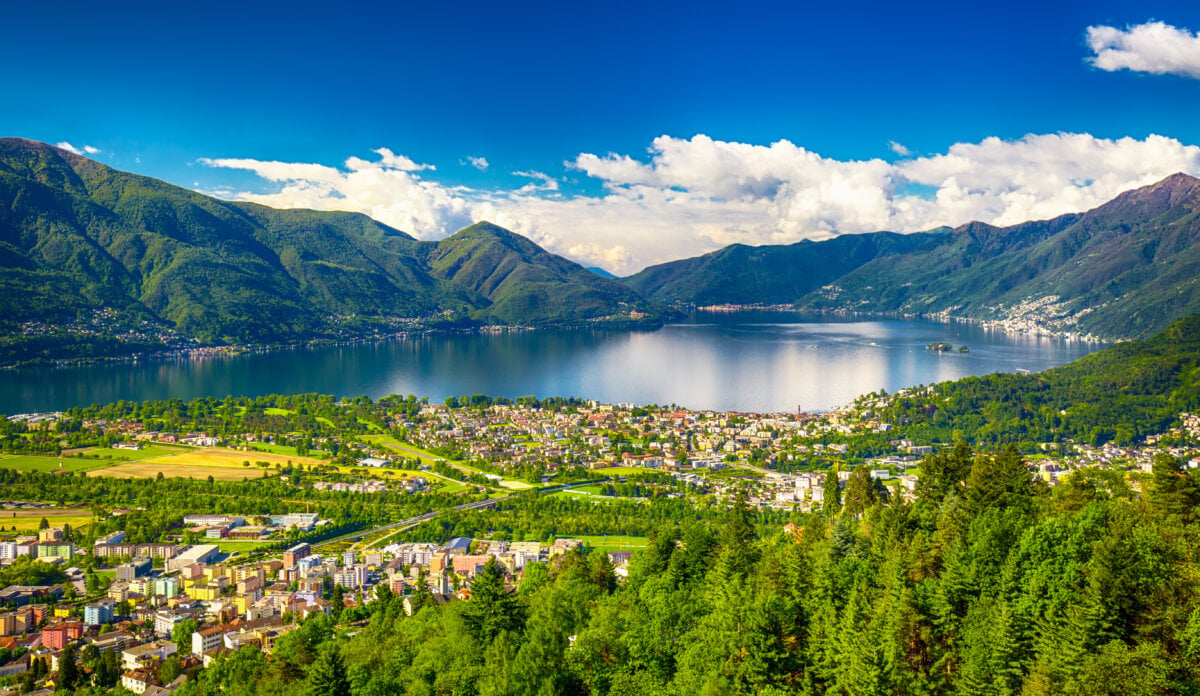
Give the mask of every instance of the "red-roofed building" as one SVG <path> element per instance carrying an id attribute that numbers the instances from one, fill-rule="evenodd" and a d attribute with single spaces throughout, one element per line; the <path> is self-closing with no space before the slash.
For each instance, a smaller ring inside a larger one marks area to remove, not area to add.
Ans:
<path id="1" fill-rule="evenodd" d="M 42 633 L 42 645 L 52 650 L 60 650 L 68 644 L 80 638 L 83 632 L 83 624 L 79 622 L 63 622 L 43 628 Z"/>

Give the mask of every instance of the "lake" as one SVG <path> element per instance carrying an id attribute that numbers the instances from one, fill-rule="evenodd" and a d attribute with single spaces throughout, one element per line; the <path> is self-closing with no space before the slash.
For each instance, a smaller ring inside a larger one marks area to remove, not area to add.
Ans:
<path id="1" fill-rule="evenodd" d="M 844 405 L 860 394 L 996 372 L 1039 371 L 1068 362 L 1100 348 L 1101 344 L 997 332 L 966 323 L 892 319 L 855 320 L 781 312 L 743 312 L 735 314 L 698 314 L 654 332 L 544 331 L 487 335 L 411 337 L 368 344 L 297 349 L 229 357 L 0 371 L 0 413 L 14 413 L 55 410 L 110 401 L 317 392 L 342 396 L 414 394 L 439 402 L 449 395 L 484 394 L 495 396 L 578 396 L 608 402 L 676 404 L 690 408 L 753 411 L 821 411 Z M 932 341 L 968 346 L 969 353 L 926 351 Z"/>

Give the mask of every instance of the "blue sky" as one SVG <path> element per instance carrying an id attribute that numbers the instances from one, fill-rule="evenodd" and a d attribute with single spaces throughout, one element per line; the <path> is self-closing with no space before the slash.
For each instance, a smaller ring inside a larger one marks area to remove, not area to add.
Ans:
<path id="1" fill-rule="evenodd" d="M 1190 73 L 1190 45 L 1159 55 L 1155 46 L 1200 30 L 1200 4 L 1194 3 L 800 3 L 417 3 L 355 8 L 352 3 L 209 3 L 187 6 L 165 3 L 19 3 L 7 9 L 0 109 L 0 134 L 93 148 L 99 161 L 208 192 L 284 205 L 334 207 L 336 200 L 429 239 L 486 214 L 565 255 L 627 273 L 651 262 L 706 251 L 728 242 L 779 242 L 888 228 L 910 231 L 977 218 L 1003 223 L 1088 205 L 1170 169 L 1200 167 L 1191 147 L 1200 144 L 1200 80 Z M 1088 27 L 1112 27 L 1136 56 L 1099 68 Z M 998 173 L 975 180 L 950 165 L 955 146 L 964 146 L 971 168 Z M 261 163 L 318 164 L 330 169 L 315 177 Z M 1154 22 L 1177 33 L 1133 40 L 1133 28 Z M 1032 164 L 1048 158 L 1058 163 L 1047 185 Z M 1139 165 L 1112 174 L 1135 150 Z M 991 198 L 954 201 L 984 188 Z M 948 204 L 931 204 L 943 188 Z"/>

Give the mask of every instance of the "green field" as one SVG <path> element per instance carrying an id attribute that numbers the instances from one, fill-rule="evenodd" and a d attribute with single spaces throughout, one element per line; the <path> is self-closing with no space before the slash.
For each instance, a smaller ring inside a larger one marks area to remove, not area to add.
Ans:
<path id="1" fill-rule="evenodd" d="M 654 472 L 659 470 L 636 467 L 608 467 L 592 470 L 592 474 L 597 477 L 601 477 L 624 476 L 642 474 Z"/>
<path id="2" fill-rule="evenodd" d="M 382 434 L 360 436 L 363 440 L 409 457 L 417 457 L 425 464 L 432 464 L 436 461 L 444 458 L 409 444 L 401 442 L 390 435 Z"/>
<path id="3" fill-rule="evenodd" d="M 647 544 L 647 537 L 629 536 L 609 535 L 611 536 L 587 536 L 577 537 L 589 546 L 603 552 L 616 551 L 637 551 L 645 548 Z"/>
<path id="4" fill-rule="evenodd" d="M 221 540 L 216 542 L 221 552 L 224 553 L 238 552 L 245 553 L 277 542 L 274 541 L 259 541 Z M 204 544 L 204 541 L 199 542 Z"/>
<path id="5" fill-rule="evenodd" d="M 117 460 L 101 460 L 81 459 L 69 457 L 54 457 L 27 455 L 0 455 L 0 467 L 26 471 L 33 471 L 46 472 L 61 469 L 72 472 L 96 470 L 112 466 L 121 462 Z"/>
<path id="6" fill-rule="evenodd" d="M 440 460 L 445 461 L 447 465 L 469 474 L 472 473 L 482 475 L 488 473 L 459 461 L 452 461 L 407 443 L 402 443 L 390 435 L 376 435 L 365 435 L 360 438 L 366 441 L 408 457 L 416 457 L 420 459 L 422 464 L 431 465 Z M 531 484 L 513 479 L 503 479 L 498 485 L 502 488 L 514 490 L 522 490 L 533 488 Z"/>

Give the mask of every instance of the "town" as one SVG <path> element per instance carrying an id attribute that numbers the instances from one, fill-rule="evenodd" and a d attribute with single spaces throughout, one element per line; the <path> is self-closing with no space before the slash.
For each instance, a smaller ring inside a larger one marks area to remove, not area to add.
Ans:
<path id="1" fill-rule="evenodd" d="M 348 530 L 316 512 L 226 513 L 184 509 L 152 541 L 127 539 L 123 518 L 139 510 L 111 509 L 89 521 L 121 529 L 90 537 L 68 524 L 49 524 L 57 508 L 49 502 L 9 501 L 0 514 L 43 515 L 37 534 L 0 531 L 0 560 L 9 576 L 39 578 L 0 589 L 0 683 L 45 694 L 87 671 L 98 685 L 120 685 L 136 694 L 170 694 L 188 672 L 248 644 L 270 654 L 277 642 L 315 614 L 349 618 L 384 594 L 401 598 L 408 613 L 428 602 L 468 601 L 476 575 L 493 562 L 511 587 L 518 586 L 528 568 L 569 554 L 601 553 L 619 583 L 644 537 L 601 544 L 582 538 L 527 540 L 492 534 L 414 541 L 447 500 L 484 515 L 497 502 L 531 496 L 559 496 L 598 505 L 611 501 L 664 498 L 726 505 L 739 494 L 751 508 L 796 513 L 822 510 L 831 491 L 843 488 L 861 470 L 892 495 L 913 499 L 923 459 L 952 443 L 913 441 L 901 427 L 880 418 L 899 401 L 930 394 L 924 386 L 890 395 L 872 394 L 829 413 L 735 413 L 575 401 L 494 400 L 484 397 L 451 398 L 443 405 L 414 400 L 323 401 L 327 413 L 354 412 L 353 427 L 297 430 L 295 417 L 306 405 L 272 406 L 258 419 L 253 406 L 243 407 L 241 424 L 218 429 L 170 430 L 162 418 L 96 418 L 80 412 L 11 416 L 6 422 L 32 436 L 59 440 L 56 454 L 0 458 L 0 466 L 56 461 L 44 471 L 90 477 L 125 473 L 130 476 L 223 474 L 228 482 L 276 481 L 294 490 L 298 502 L 310 495 L 349 495 L 362 502 L 388 493 L 404 497 L 424 513 L 401 520 Z M 1199 466 L 1200 416 L 1183 412 L 1174 427 L 1132 446 L 1065 441 L 1041 444 L 1025 458 L 1031 474 L 1053 487 L 1080 468 L 1119 471 L 1134 477 L 1149 474 L 1156 456 L 1167 454 L 1193 468 Z M 67 463 L 97 467 L 76 472 Z"/>

